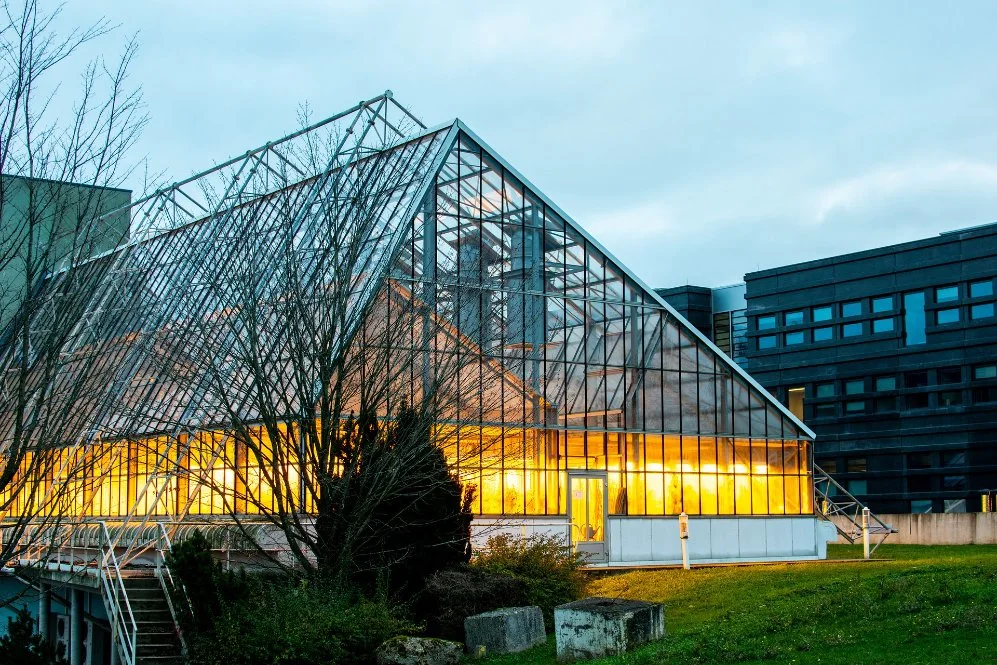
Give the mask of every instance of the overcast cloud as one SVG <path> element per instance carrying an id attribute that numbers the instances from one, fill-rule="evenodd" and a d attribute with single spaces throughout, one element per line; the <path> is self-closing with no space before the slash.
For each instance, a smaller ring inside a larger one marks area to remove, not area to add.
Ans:
<path id="1" fill-rule="evenodd" d="M 640 276 L 654 286 L 687 283 L 715 285 L 737 281 L 747 271 L 913 239 L 997 219 L 997 3 L 760 3 L 570 2 L 358 2 L 217 0 L 73 0 L 65 20 L 84 23 L 103 13 L 122 28 L 101 46 L 110 50 L 135 31 L 141 47 L 132 74 L 144 87 L 151 121 L 139 146 L 153 169 L 180 178 L 295 129 L 297 106 L 308 101 L 316 118 L 333 113 L 388 89 L 429 126 L 460 117 Z"/>

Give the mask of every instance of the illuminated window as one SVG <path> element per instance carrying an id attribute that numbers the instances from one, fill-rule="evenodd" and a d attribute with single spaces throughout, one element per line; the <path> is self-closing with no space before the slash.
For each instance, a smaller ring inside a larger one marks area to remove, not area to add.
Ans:
<path id="1" fill-rule="evenodd" d="M 788 408 L 795 416 L 801 420 L 804 419 L 804 387 L 796 387 L 787 389 L 788 403 Z"/>

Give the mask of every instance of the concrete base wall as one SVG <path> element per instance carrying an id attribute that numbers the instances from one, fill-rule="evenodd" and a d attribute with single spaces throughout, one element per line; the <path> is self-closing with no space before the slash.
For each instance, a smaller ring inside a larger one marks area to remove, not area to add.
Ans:
<path id="1" fill-rule="evenodd" d="M 891 534 L 885 542 L 891 544 L 948 545 L 975 544 L 997 544 L 997 513 L 929 513 L 927 514 L 883 514 L 878 516 L 882 521 L 896 529 L 898 533 Z M 850 529 L 850 524 L 842 518 L 835 518 L 843 528 Z M 848 543 L 846 539 L 839 537 L 837 543 Z"/>
<path id="2" fill-rule="evenodd" d="M 750 518 L 722 517 L 690 517 L 688 548 L 691 563 L 710 563 L 821 559 L 826 558 L 826 545 L 836 539 L 836 531 L 831 524 L 812 517 L 756 517 Z M 681 564 L 681 542 L 678 536 L 678 519 L 674 517 L 609 517 L 608 522 L 610 565 Z M 474 547 L 482 547 L 488 536 L 497 533 L 506 533 L 519 537 L 526 537 L 538 533 L 548 533 L 566 540 L 568 536 L 568 525 L 565 518 L 476 518 L 472 524 Z"/>

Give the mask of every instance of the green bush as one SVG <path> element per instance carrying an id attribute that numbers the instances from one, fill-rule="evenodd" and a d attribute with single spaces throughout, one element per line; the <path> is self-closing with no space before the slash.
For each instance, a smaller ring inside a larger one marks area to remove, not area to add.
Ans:
<path id="1" fill-rule="evenodd" d="M 224 603 L 230 603 L 242 597 L 246 591 L 246 582 L 244 573 L 223 572 L 220 563 L 215 561 L 211 553 L 210 544 L 199 530 L 195 530 L 189 537 L 175 544 L 171 552 L 167 554 L 166 560 L 177 586 L 172 596 L 176 607 L 180 608 L 180 626 L 185 632 L 198 633 L 208 633 L 213 629 L 215 621 L 221 615 Z"/>
<path id="2" fill-rule="evenodd" d="M 225 605 L 211 633 L 196 636 L 189 645 L 191 662 L 198 665 L 350 665 L 373 662 L 373 651 L 387 638 L 418 630 L 400 618 L 387 603 L 346 597 L 322 586 L 301 582 L 290 584 L 286 582 L 252 580 L 246 597 L 235 603 Z"/>
<path id="3" fill-rule="evenodd" d="M 528 604 L 539 606 L 543 612 L 546 625 L 549 631 L 553 626 L 553 609 L 558 605 L 576 600 L 581 592 L 583 581 L 581 570 L 582 557 L 556 536 L 538 535 L 523 539 L 504 534 L 489 537 L 483 551 L 479 551 L 473 563 L 475 568 L 489 573 L 509 575 L 524 582 L 526 586 Z"/>
<path id="4" fill-rule="evenodd" d="M 503 607 L 523 606 L 528 603 L 527 585 L 521 580 L 506 574 L 495 574 L 467 566 L 439 572 L 427 579 L 424 591 L 418 605 L 419 615 L 426 620 L 426 635 L 459 641 L 464 641 L 464 621 L 467 617 Z"/>

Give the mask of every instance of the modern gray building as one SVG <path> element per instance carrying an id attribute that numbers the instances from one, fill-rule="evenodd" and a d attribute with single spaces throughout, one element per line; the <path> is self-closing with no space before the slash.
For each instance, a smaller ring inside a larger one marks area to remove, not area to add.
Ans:
<path id="1" fill-rule="evenodd" d="M 877 513 L 980 511 L 997 486 L 997 284 L 997 223 L 942 234 L 931 238 L 749 273 L 743 286 L 744 301 L 738 304 L 735 286 L 718 289 L 683 287 L 658 291 L 698 326 L 710 325 L 712 338 L 816 432 L 815 462 Z M 746 327 L 739 329 L 730 322 L 746 317 Z"/>
<path id="2" fill-rule="evenodd" d="M 131 192 L 127 190 L 3 174 L 0 178 L 0 330 L 4 327 L 17 308 L 26 298 L 27 291 L 37 285 L 27 282 L 44 278 L 45 273 L 58 268 L 74 255 L 78 258 L 86 258 L 111 249 L 128 238 L 130 220 L 127 209 L 131 201 Z M 120 209 L 127 211 L 120 214 L 104 217 L 98 225 L 93 222 L 107 213 Z"/>

